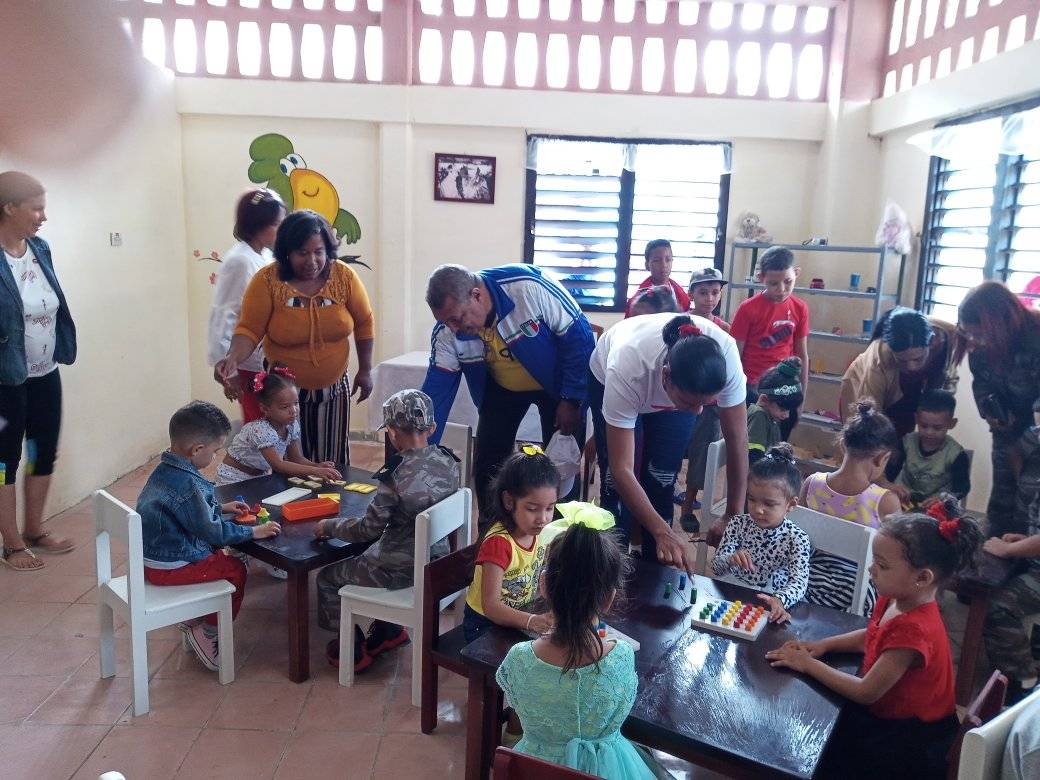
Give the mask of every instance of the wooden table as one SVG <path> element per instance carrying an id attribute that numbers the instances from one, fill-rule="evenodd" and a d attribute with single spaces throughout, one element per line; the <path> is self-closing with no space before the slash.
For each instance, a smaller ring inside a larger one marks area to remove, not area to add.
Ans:
<path id="1" fill-rule="evenodd" d="M 977 660 L 982 641 L 982 633 L 992 594 L 997 589 L 1004 585 L 1014 572 L 1016 562 L 1006 559 L 1002 559 L 980 550 L 973 568 L 951 582 L 947 588 L 969 600 L 969 610 L 966 622 L 956 680 L 956 702 L 964 707 L 968 705 L 974 692 Z"/>
<path id="2" fill-rule="evenodd" d="M 334 548 L 314 538 L 315 521 L 282 522 L 280 507 L 268 506 L 272 521 L 281 522 L 282 532 L 278 536 L 261 540 L 251 540 L 235 546 L 240 551 L 287 572 L 288 637 L 289 641 L 289 679 L 298 683 L 309 679 L 309 574 L 312 570 L 360 554 L 369 543 L 351 544 L 341 548 Z M 250 506 L 292 486 L 283 475 L 269 475 L 215 488 L 217 499 L 223 503 L 241 495 Z M 340 517 L 356 517 L 364 514 L 375 493 L 363 494 L 338 490 L 341 494 Z M 339 467 L 346 482 L 372 482 L 371 473 L 360 469 Z M 319 492 L 337 492 L 333 486 Z"/>
<path id="3" fill-rule="evenodd" d="M 692 628 L 678 597 L 663 598 L 664 582 L 678 583 L 676 570 L 638 560 L 626 593 L 627 606 L 623 616 L 607 621 L 642 644 L 635 658 L 640 691 L 623 731 L 629 738 L 734 777 L 813 777 L 845 700 L 803 675 L 771 668 L 763 655 L 791 638 L 809 641 L 865 627 L 865 619 L 832 609 L 801 603 L 794 607 L 790 626 L 768 626 L 754 643 Z M 496 628 L 460 651 L 469 669 L 466 780 L 486 778 L 498 739 L 500 695 L 493 676 L 511 646 L 528 638 L 516 630 Z M 699 593 L 751 601 L 755 591 L 697 576 L 696 583 Z M 859 667 L 859 655 L 828 656 L 828 663 L 853 674 Z"/>

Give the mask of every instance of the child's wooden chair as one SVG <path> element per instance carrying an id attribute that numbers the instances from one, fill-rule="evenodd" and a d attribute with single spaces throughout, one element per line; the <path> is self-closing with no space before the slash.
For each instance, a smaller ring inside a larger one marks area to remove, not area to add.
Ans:
<path id="1" fill-rule="evenodd" d="M 474 563 L 480 544 L 473 544 L 429 563 L 425 567 L 423 581 L 423 599 L 421 665 L 421 727 L 424 734 L 432 733 L 437 724 L 438 684 L 438 667 L 443 667 L 463 677 L 468 674 L 459 653 L 466 644 L 461 623 L 455 628 L 442 634 L 440 630 L 440 605 L 441 600 L 468 588 L 472 578 Z"/>
<path id="2" fill-rule="evenodd" d="M 460 529 L 463 544 L 468 546 L 472 540 L 471 490 L 462 488 L 415 517 L 415 556 L 414 583 L 412 587 L 394 590 L 345 584 L 339 591 L 341 602 L 340 648 L 342 660 L 339 669 L 339 683 L 344 686 L 353 686 L 353 656 L 355 616 L 361 615 L 405 626 L 412 631 L 413 659 L 411 692 L 413 706 L 419 706 L 421 701 L 420 678 L 421 653 L 424 641 L 423 628 L 424 592 L 421 585 L 425 567 L 430 561 L 430 547 Z M 428 608 L 441 610 L 461 594 L 456 592 L 432 602 Z"/>
<path id="3" fill-rule="evenodd" d="M 1007 718 L 1027 700 L 1025 700 L 1001 715 L 1008 682 L 1006 677 L 999 670 L 995 670 L 976 698 L 969 705 L 948 756 L 947 780 L 986 780 L 997 777 L 1000 770 L 1002 754 L 1007 734 L 1014 720 L 1014 716 Z M 1000 714 L 1000 723 L 993 721 Z M 987 727 L 992 720 L 994 728 Z"/>
<path id="4" fill-rule="evenodd" d="M 503 747 L 498 747 L 494 756 L 493 773 L 493 780 L 593 780 L 596 776 L 556 764 Z"/>
<path id="5" fill-rule="evenodd" d="M 149 711 L 147 644 L 146 632 L 214 613 L 218 614 L 218 639 L 220 651 L 219 680 L 222 685 L 234 682 L 234 650 L 231 597 L 236 588 L 227 580 L 175 586 L 156 586 L 145 582 L 141 519 L 139 514 L 103 490 L 94 493 L 94 510 L 96 529 L 96 556 L 98 591 L 100 677 L 105 678 L 115 676 L 114 612 L 129 624 L 133 675 L 134 715 L 143 715 Z M 128 570 L 126 576 L 112 577 L 111 537 L 127 545 L 128 553 Z"/>

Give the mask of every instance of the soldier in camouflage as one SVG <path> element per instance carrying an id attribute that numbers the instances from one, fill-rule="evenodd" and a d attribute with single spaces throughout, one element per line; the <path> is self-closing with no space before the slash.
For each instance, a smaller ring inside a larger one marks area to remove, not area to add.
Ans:
<path id="1" fill-rule="evenodd" d="M 418 514 L 454 493 L 460 486 L 459 460 L 449 449 L 428 443 L 436 428 L 432 401 L 424 392 L 410 389 L 393 394 L 383 405 L 384 424 L 391 442 L 398 451 L 374 476 L 381 483 L 364 518 L 333 518 L 318 522 L 315 533 L 322 538 L 333 537 L 350 542 L 375 541 L 362 555 L 325 567 L 317 576 L 319 626 L 334 631 L 339 631 L 340 611 L 339 589 L 346 584 L 399 590 L 413 585 L 415 519 Z M 355 672 L 368 668 L 375 656 L 408 640 L 404 627 L 374 620 L 366 640 L 356 628 L 355 641 Z M 326 649 L 330 662 L 338 666 L 339 655 L 338 640 L 333 640 Z M 436 558 L 448 552 L 446 539 L 431 548 L 431 555 Z"/>

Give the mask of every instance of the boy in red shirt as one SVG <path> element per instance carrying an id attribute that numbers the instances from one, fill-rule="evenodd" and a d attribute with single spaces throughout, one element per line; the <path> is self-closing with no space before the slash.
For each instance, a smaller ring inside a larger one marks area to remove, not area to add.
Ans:
<path id="1" fill-rule="evenodd" d="M 690 307 L 690 300 L 686 291 L 670 277 L 673 261 L 672 249 L 669 241 L 664 239 L 656 239 L 647 243 L 644 252 L 646 270 L 650 272 L 650 276 L 640 283 L 636 295 L 645 288 L 659 286 L 670 286 L 675 296 L 679 312 L 687 312 Z M 631 306 L 635 296 L 626 305 L 626 318 L 631 316 Z"/>
<path id="2" fill-rule="evenodd" d="M 809 314 L 807 304 L 792 294 L 800 269 L 796 267 L 793 253 L 784 247 L 771 247 L 761 255 L 757 276 L 758 282 L 765 285 L 765 290 L 742 302 L 734 315 L 729 332 L 736 341 L 748 383 L 748 404 L 758 398 L 756 386 L 761 375 L 787 357 L 796 356 L 801 359 L 801 384 L 804 392 L 808 385 L 809 364 L 807 350 L 807 338 L 809 330 Z M 782 426 L 782 434 L 786 441 L 799 416 L 794 411 Z"/>

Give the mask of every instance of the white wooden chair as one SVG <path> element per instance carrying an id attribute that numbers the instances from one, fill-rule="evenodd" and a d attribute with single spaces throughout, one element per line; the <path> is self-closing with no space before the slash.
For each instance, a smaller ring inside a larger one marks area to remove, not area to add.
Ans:
<path id="1" fill-rule="evenodd" d="M 727 450 L 725 440 L 719 439 L 708 446 L 706 457 L 705 474 L 703 486 L 701 503 L 702 507 L 700 524 L 702 532 L 707 532 L 710 527 L 724 515 L 726 504 L 725 496 L 720 497 L 716 496 L 716 484 L 720 474 L 726 467 Z M 695 567 L 698 573 L 705 574 L 707 566 L 707 544 L 702 543 L 697 545 L 697 551 Z"/>
<path id="2" fill-rule="evenodd" d="M 1028 708 L 1035 707 L 1040 700 L 1040 692 L 1035 692 L 1002 712 L 983 724 L 966 732 L 963 739 L 957 771 L 957 780 L 996 780 L 1000 777 L 1004 750 L 1011 727 L 1019 716 Z"/>
<path id="3" fill-rule="evenodd" d="M 473 436 L 472 427 L 454 423 L 447 422 L 441 439 L 441 445 L 452 449 L 460 461 L 461 486 L 471 488 L 472 484 Z"/>
<path id="4" fill-rule="evenodd" d="M 353 686 L 354 630 L 356 616 L 361 615 L 405 626 L 409 629 L 412 646 L 412 669 L 411 696 L 414 707 L 421 705 L 421 669 L 424 567 L 430 562 L 430 547 L 456 530 L 461 529 L 462 537 L 457 545 L 460 550 L 472 544 L 472 492 L 467 488 L 463 488 L 416 516 L 415 527 L 414 583 L 412 587 L 395 590 L 349 585 L 344 586 L 338 591 L 341 598 L 339 683 L 344 686 Z M 466 592 L 462 590 L 441 600 L 441 610 Z"/>
<path id="5" fill-rule="evenodd" d="M 155 586 L 144 581 L 141 516 L 102 489 L 94 493 L 94 510 L 96 529 L 96 553 L 100 634 L 100 677 L 107 678 L 115 675 L 114 614 L 118 614 L 130 627 L 133 676 L 134 715 L 144 715 L 149 709 L 147 641 L 146 636 L 149 631 L 218 612 L 218 639 L 220 650 L 219 680 L 223 685 L 234 681 L 234 646 L 232 624 L 231 594 L 236 590 L 228 580 L 177 586 Z M 111 541 L 113 537 L 128 547 L 128 574 L 118 577 L 112 577 Z"/>
<path id="6" fill-rule="evenodd" d="M 809 536 L 814 549 L 852 561 L 858 568 L 849 612 L 853 614 L 862 614 L 868 588 L 869 579 L 868 568 L 872 561 L 872 542 L 876 531 L 867 526 L 833 517 L 802 506 L 797 506 L 786 516 Z"/>

